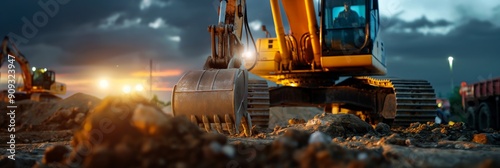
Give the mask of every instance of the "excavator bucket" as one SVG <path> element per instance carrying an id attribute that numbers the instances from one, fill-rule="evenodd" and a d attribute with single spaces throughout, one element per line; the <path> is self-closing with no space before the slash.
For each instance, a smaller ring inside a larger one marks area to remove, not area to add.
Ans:
<path id="1" fill-rule="evenodd" d="M 185 116 L 197 125 L 203 124 L 204 129 L 210 133 L 213 127 L 217 132 L 221 133 L 226 131 L 230 134 L 239 133 L 242 128 L 246 136 L 251 136 L 251 130 L 252 126 L 250 116 L 247 112 L 248 76 L 248 72 L 240 69 L 216 69 L 210 70 L 191 71 L 185 74 L 174 87 L 172 95 L 172 108 L 174 116 Z"/>

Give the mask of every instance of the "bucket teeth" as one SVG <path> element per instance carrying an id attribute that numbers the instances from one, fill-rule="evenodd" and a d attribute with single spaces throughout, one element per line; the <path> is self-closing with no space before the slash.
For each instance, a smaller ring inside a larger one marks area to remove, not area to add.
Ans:
<path id="1" fill-rule="evenodd" d="M 219 115 L 214 115 L 214 120 L 216 129 L 218 133 L 223 134 L 224 134 L 222 127 L 221 121 L 220 120 L 218 116 Z"/>
<path id="2" fill-rule="evenodd" d="M 190 119 L 192 123 L 198 126 L 199 126 L 198 123 L 197 119 L 195 115 L 191 115 Z"/>
<path id="3" fill-rule="evenodd" d="M 243 131 L 245 135 L 245 136 L 250 137 L 248 136 L 252 136 L 251 128 L 250 119 L 249 121 L 249 117 L 248 115 L 245 117 L 246 116 L 242 117 L 241 122 L 242 128 L 243 126 Z"/>
<path id="4" fill-rule="evenodd" d="M 235 133 L 234 126 L 233 128 L 234 124 L 231 118 L 227 113 L 225 116 L 225 121 L 227 129 L 230 135 L 234 135 Z"/>
<path id="5" fill-rule="evenodd" d="M 203 124 L 205 129 L 209 134 L 211 131 L 210 123 L 206 115 L 203 115 L 202 118 Z"/>

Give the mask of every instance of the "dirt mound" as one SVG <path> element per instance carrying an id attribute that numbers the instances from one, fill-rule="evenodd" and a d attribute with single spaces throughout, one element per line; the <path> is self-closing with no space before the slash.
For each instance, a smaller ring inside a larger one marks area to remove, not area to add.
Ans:
<path id="1" fill-rule="evenodd" d="M 373 127 L 369 124 L 363 121 L 358 117 L 354 115 L 350 114 L 338 114 L 324 113 L 315 116 L 315 117 L 307 122 L 305 129 L 313 132 L 316 131 L 320 131 L 329 135 L 332 137 L 343 137 L 357 135 L 364 135 L 368 133 L 375 133 Z"/>
<path id="2" fill-rule="evenodd" d="M 288 121 L 292 119 L 300 120 L 304 120 L 306 121 L 312 119 L 316 115 L 323 113 L 323 110 L 319 108 L 313 107 L 271 107 L 270 110 L 270 114 L 269 127 L 273 129 L 276 125 L 277 126 L 283 127 L 289 125 Z"/>
<path id="3" fill-rule="evenodd" d="M 50 117 L 45 119 L 42 124 L 44 125 L 45 129 L 52 129 L 50 130 L 59 129 L 71 129 L 76 127 L 80 125 L 87 114 L 95 108 L 101 101 L 99 98 L 89 95 L 81 93 L 77 93 L 63 100 L 58 102 L 52 109 L 50 109 L 48 113 L 52 114 Z"/>
<path id="4" fill-rule="evenodd" d="M 57 109 L 66 108 L 72 108 L 76 107 L 81 108 L 85 108 L 80 110 L 84 111 L 96 107 L 101 101 L 101 99 L 97 98 L 97 97 L 82 93 L 77 93 L 64 99 L 58 102 L 56 107 Z"/>
<path id="5" fill-rule="evenodd" d="M 397 128 L 392 130 L 400 135 L 405 138 L 411 138 L 419 141 L 432 142 L 436 142 L 440 140 L 461 141 L 471 141 L 474 134 L 478 132 L 469 128 L 463 123 L 456 123 L 453 125 L 443 125 L 437 124 L 430 122 L 426 123 L 412 123 L 409 127 L 405 128 Z"/>
<path id="6" fill-rule="evenodd" d="M 24 100 L 16 102 L 17 109 L 15 113 L 16 131 L 35 131 L 61 129 L 70 129 L 80 124 L 83 120 L 86 114 L 96 106 L 101 100 L 93 96 L 81 93 L 77 93 L 63 100 L 46 102 L 38 102 L 30 100 Z M 0 125 L 3 127 L 7 127 L 9 120 L 8 115 L 2 115 L 0 118 Z M 7 104 L 2 103 L 2 111 L 7 111 Z"/>
<path id="7" fill-rule="evenodd" d="M 287 129 L 284 134 L 269 145 L 251 145 L 239 142 L 235 143 L 238 155 L 230 164 L 232 167 L 301 167 L 305 168 L 310 167 L 388 167 L 387 162 L 380 151 L 370 150 L 354 150 L 345 148 L 335 143 L 331 143 L 331 138 L 320 132 L 315 132 L 311 135 L 308 131 L 293 129 Z"/>
<path id="8" fill-rule="evenodd" d="M 12 104 L 1 103 L 1 111 L 5 111 L 5 112 L 13 110 L 15 111 L 12 116 L 14 117 L 16 131 L 21 131 L 28 127 L 31 127 L 31 125 L 37 125 L 41 123 L 44 119 L 48 118 L 51 114 L 47 109 L 51 109 L 55 106 L 55 102 L 37 102 L 29 100 L 21 100 L 23 101 L 18 101 L 14 104 L 17 108 L 12 109 L 8 109 L 7 106 Z M 5 128 L 10 124 L 11 115 L 0 115 L 0 126 Z"/>
<path id="9" fill-rule="evenodd" d="M 129 97 L 108 97 L 92 112 L 88 115 L 80 129 L 75 132 L 72 144 L 73 150 L 69 159 L 67 162 L 74 165 L 78 165 L 86 167 L 159 167 L 167 165 L 181 167 L 193 167 L 196 165 L 206 165 L 212 167 L 223 167 L 229 160 L 229 156 L 234 155 L 234 149 L 226 144 L 227 140 L 225 136 L 221 135 L 204 133 L 195 125 L 183 117 L 172 118 L 165 114 L 155 106 L 151 105 L 147 100 L 140 97 L 131 96 Z"/>
<path id="10" fill-rule="evenodd" d="M 331 138 L 319 132 L 312 135 L 307 131 L 286 130 L 283 136 L 270 144 L 259 146 L 248 146 L 244 144 L 229 145 L 225 136 L 218 134 L 210 134 L 203 131 L 184 117 L 170 117 L 141 97 L 109 97 L 104 100 L 93 112 L 89 113 L 82 126 L 74 135 L 72 145 L 73 150 L 69 158 L 61 162 L 72 166 L 95 167 L 217 167 L 237 166 L 254 167 L 286 165 L 294 167 L 326 166 L 330 164 L 345 165 L 350 165 L 354 166 L 358 164 L 366 165 L 383 163 L 381 155 L 366 157 L 367 153 L 351 151 L 330 143 Z M 245 150 L 259 148 L 254 158 L 249 161 L 248 154 L 252 151 Z M 349 115 L 337 120 L 345 121 L 352 120 Z M 324 119 L 331 116 L 324 116 L 317 119 Z M 49 156 L 55 158 L 60 158 L 60 156 Z"/>

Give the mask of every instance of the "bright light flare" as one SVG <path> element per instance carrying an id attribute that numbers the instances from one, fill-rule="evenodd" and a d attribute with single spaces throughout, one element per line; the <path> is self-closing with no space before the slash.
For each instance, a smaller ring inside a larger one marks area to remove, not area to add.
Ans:
<path id="1" fill-rule="evenodd" d="M 145 91 L 144 90 L 144 89 L 143 85 L 139 84 L 138 83 L 135 87 L 135 90 L 139 92 Z"/>
<path id="2" fill-rule="evenodd" d="M 125 85 L 125 87 L 124 85 L 122 91 L 127 94 L 131 92 L 132 90 L 132 89 L 129 85 Z"/>
<path id="3" fill-rule="evenodd" d="M 101 79 L 99 82 L 99 86 L 101 89 L 105 89 L 109 87 L 109 81 L 104 79 Z"/>
<path id="4" fill-rule="evenodd" d="M 255 54 L 251 51 L 247 51 L 243 52 L 243 58 L 247 58 L 246 59 L 250 58 Z"/>
<path id="5" fill-rule="evenodd" d="M 454 58 L 451 56 L 448 57 L 448 59 L 450 68 L 451 70 L 453 66 L 453 62 Z"/>

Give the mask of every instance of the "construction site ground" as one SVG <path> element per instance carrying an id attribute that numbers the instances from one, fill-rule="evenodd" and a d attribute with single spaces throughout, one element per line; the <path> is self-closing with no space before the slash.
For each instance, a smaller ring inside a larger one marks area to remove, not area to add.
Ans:
<path id="1" fill-rule="evenodd" d="M 9 142 L 11 133 L 7 131 L 9 123 L 8 115 L 0 115 L 0 136 L 2 152 L 0 158 L 0 167 L 305 167 L 493 167 L 500 167 L 500 131 L 493 130 L 476 131 L 459 122 L 451 125 L 442 125 L 431 123 L 414 123 L 408 127 L 400 128 L 390 128 L 387 124 L 381 123 L 372 126 L 353 115 L 345 114 L 335 115 L 323 112 L 321 108 L 309 107 L 273 107 L 270 111 L 270 128 L 253 127 L 251 137 L 246 137 L 242 134 L 238 135 L 224 135 L 213 132 L 209 134 L 183 117 L 172 117 L 169 110 L 162 110 L 148 103 L 146 99 L 139 96 L 128 96 L 110 97 L 102 100 L 86 94 L 78 93 L 63 100 L 51 102 L 35 102 L 27 100 L 17 102 L 15 142 L 15 160 L 10 159 L 11 152 Z M 6 110 L 6 104 L 1 104 L 2 111 Z"/>

